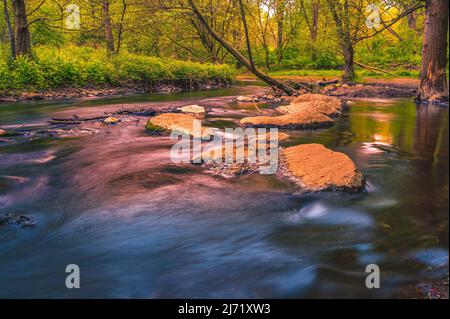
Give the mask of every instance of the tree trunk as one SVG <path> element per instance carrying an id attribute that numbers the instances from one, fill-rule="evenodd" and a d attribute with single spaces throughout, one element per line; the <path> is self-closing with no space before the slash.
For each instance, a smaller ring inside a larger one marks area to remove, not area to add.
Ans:
<path id="1" fill-rule="evenodd" d="M 127 8 L 127 4 L 125 0 L 123 0 L 122 3 L 122 10 L 121 17 L 117 34 L 117 46 L 115 52 L 117 54 L 119 53 L 121 46 L 122 42 L 122 38 L 124 22 L 126 12 Z"/>
<path id="2" fill-rule="evenodd" d="M 11 54 L 12 59 L 15 59 L 16 57 L 16 48 L 14 34 L 9 14 L 8 6 L 7 4 L 7 0 L 3 0 L 4 8 L 5 21 L 7 26 L 9 40 L 10 44 Z"/>
<path id="3" fill-rule="evenodd" d="M 430 101 L 437 100 L 448 100 L 448 84 L 446 76 L 447 52 L 448 17 L 449 4 L 448 0 L 428 0 L 426 3 L 426 10 L 425 27 L 423 37 L 422 59 L 420 75 L 420 83 L 419 94 L 421 99 Z"/>
<path id="4" fill-rule="evenodd" d="M 354 51 L 353 47 L 351 43 L 347 43 L 349 44 L 343 44 L 342 48 L 343 52 L 344 60 L 345 63 L 344 68 L 344 73 L 342 78 L 344 83 L 346 83 L 353 80 L 355 76 L 354 67 Z"/>
<path id="5" fill-rule="evenodd" d="M 317 38 L 318 30 L 319 12 L 320 4 L 320 0 L 313 0 L 312 5 L 311 12 L 312 14 L 311 23 L 310 38 L 312 42 L 316 42 Z"/>
<path id="6" fill-rule="evenodd" d="M 284 38 L 283 40 L 284 28 L 284 1 L 282 0 L 278 0 L 277 3 L 276 9 L 277 31 L 277 63 L 280 65 L 283 59 L 283 44 Z"/>
<path id="7" fill-rule="evenodd" d="M 293 95 L 295 92 L 295 90 L 289 86 L 267 75 L 260 71 L 256 67 L 252 68 L 251 62 L 236 49 L 224 39 L 219 36 L 211 27 L 208 23 L 206 19 L 200 12 L 197 8 L 193 0 L 187 0 L 193 12 L 200 22 L 216 41 L 220 43 L 227 51 L 235 57 L 237 61 L 243 65 L 251 72 L 260 79 L 266 83 L 279 89 L 283 91 L 289 95 Z"/>
<path id="8" fill-rule="evenodd" d="M 243 24 L 245 37 L 247 49 L 248 59 L 250 63 L 251 68 L 254 70 L 255 68 L 254 62 L 253 60 L 251 47 L 249 34 L 247 25 L 245 11 L 244 6 L 242 0 L 238 0 L 239 2 L 240 9 L 241 15 L 241 19 Z"/>
<path id="9" fill-rule="evenodd" d="M 112 30 L 110 15 L 110 9 L 109 11 L 110 4 L 109 0 L 104 0 L 103 3 L 104 26 L 105 38 L 106 50 L 108 55 L 112 55 L 115 51 L 114 38 Z"/>
<path id="10" fill-rule="evenodd" d="M 416 12 L 411 12 L 407 17 L 408 25 L 411 30 L 417 31 L 417 19 L 415 13 Z"/>
<path id="11" fill-rule="evenodd" d="M 28 25 L 26 7 L 25 0 L 12 0 L 14 16 L 14 35 L 16 52 L 17 56 L 21 55 L 25 55 L 32 56 L 31 47 L 31 43 L 29 30 Z"/>

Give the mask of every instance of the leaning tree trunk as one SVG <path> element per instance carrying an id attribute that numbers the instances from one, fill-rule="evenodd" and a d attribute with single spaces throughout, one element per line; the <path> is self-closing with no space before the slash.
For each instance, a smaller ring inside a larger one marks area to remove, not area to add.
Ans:
<path id="1" fill-rule="evenodd" d="M 419 91 L 420 99 L 429 101 L 438 100 L 448 100 L 448 84 L 446 76 L 447 50 L 448 18 L 449 0 L 427 0 L 426 5 L 426 17 L 423 38 L 422 59 L 420 75 L 420 84 Z"/>
<path id="2" fill-rule="evenodd" d="M 25 0 L 12 0 L 14 16 L 14 33 L 16 53 L 18 55 L 26 55 L 31 56 L 31 43 L 29 30 L 28 26 L 27 15 Z"/>
<path id="3" fill-rule="evenodd" d="M 103 0 L 103 4 L 104 26 L 106 49 L 108 55 L 115 53 L 114 37 L 113 35 L 109 9 L 110 5 L 109 0 Z"/>
<path id="4" fill-rule="evenodd" d="M 8 9 L 7 0 L 3 0 L 4 8 L 4 12 L 5 20 L 7 27 L 9 40 L 10 44 L 11 54 L 12 59 L 15 59 L 16 57 L 16 50 L 14 34 L 13 29 L 12 27 Z"/>
<path id="5" fill-rule="evenodd" d="M 205 17 L 201 13 L 196 6 L 193 0 L 187 0 L 193 12 L 199 21 L 205 28 L 214 39 L 219 43 L 240 63 L 244 66 L 251 72 L 260 79 L 266 83 L 279 89 L 289 95 L 293 95 L 295 92 L 295 90 L 289 86 L 279 81 L 260 71 L 255 67 L 253 67 L 252 63 L 243 55 L 229 43 L 215 32 L 208 23 Z"/>

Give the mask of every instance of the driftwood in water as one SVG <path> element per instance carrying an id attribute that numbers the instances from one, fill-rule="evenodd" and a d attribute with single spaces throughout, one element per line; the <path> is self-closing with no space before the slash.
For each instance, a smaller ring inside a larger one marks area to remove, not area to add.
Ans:
<path id="1" fill-rule="evenodd" d="M 108 115 L 101 116 L 89 118 L 82 118 L 75 115 L 71 118 L 67 118 L 69 119 L 63 118 L 53 118 L 48 122 L 53 125 L 62 124 L 67 124 L 65 125 L 74 124 L 79 124 L 83 122 L 90 121 L 101 120 L 105 119 L 110 116 Z"/>

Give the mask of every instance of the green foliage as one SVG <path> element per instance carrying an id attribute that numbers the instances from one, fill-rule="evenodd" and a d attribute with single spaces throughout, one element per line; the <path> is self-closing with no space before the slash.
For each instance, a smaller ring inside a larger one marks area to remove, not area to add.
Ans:
<path id="1" fill-rule="evenodd" d="M 219 79 L 229 81 L 234 77 L 235 71 L 232 67 L 225 65 L 199 64 L 200 63 L 135 55 L 125 52 L 117 56 L 107 57 L 103 50 L 85 47 L 69 46 L 60 49 L 47 46 L 35 47 L 36 60 L 20 57 L 14 61 L 8 61 L 7 54 L 1 54 L 0 63 L 0 90 L 42 90 L 66 87 L 79 87 L 93 85 L 118 85 L 124 83 L 133 83 L 139 85 L 148 85 L 166 81 L 193 80 L 198 81 L 214 79 Z"/>

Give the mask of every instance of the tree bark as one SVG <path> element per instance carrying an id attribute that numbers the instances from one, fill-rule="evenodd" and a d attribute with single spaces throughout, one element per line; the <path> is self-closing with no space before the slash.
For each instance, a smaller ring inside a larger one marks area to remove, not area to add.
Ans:
<path id="1" fill-rule="evenodd" d="M 317 38 L 318 30 L 319 12 L 320 4 L 320 0 L 313 0 L 312 3 L 311 14 L 312 12 L 311 25 L 310 34 L 310 38 L 312 42 L 316 42 Z"/>
<path id="2" fill-rule="evenodd" d="M 103 0 L 103 5 L 104 27 L 106 50 L 108 55 L 115 53 L 114 37 L 113 35 L 111 22 L 110 15 L 110 9 L 109 11 L 110 4 L 109 0 Z"/>
<path id="3" fill-rule="evenodd" d="M 14 34 L 10 19 L 8 7 L 7 0 L 3 0 L 4 8 L 4 12 L 5 20 L 7 27 L 9 40 L 10 44 L 11 54 L 12 59 L 15 59 L 17 54 L 16 53 L 16 48 Z"/>
<path id="4" fill-rule="evenodd" d="M 32 56 L 30 35 L 28 26 L 27 15 L 25 0 L 14 0 L 12 1 L 14 16 L 14 35 L 16 52 L 17 56 L 21 55 L 25 55 Z"/>
<path id="5" fill-rule="evenodd" d="M 354 65 L 354 49 L 352 44 L 350 43 L 345 43 L 341 45 L 343 46 L 342 47 L 344 59 L 344 73 L 342 77 L 344 83 L 349 82 L 353 80 L 355 76 Z"/>
<path id="6" fill-rule="evenodd" d="M 238 0 L 240 8 L 242 22 L 243 24 L 245 37 L 247 49 L 248 59 L 253 70 L 255 69 L 255 67 L 253 59 L 251 47 L 247 24 L 245 11 L 244 6 L 242 0 Z"/>
<path id="7" fill-rule="evenodd" d="M 426 10 L 425 27 L 423 37 L 422 59 L 420 75 L 420 84 L 419 91 L 420 99 L 429 101 L 438 100 L 448 100 L 448 84 L 446 76 L 447 50 L 448 18 L 449 0 L 426 0 Z"/>
<path id="8" fill-rule="evenodd" d="M 408 25 L 411 30 L 417 31 L 417 20 L 415 12 L 411 12 L 407 17 Z"/>
<path id="9" fill-rule="evenodd" d="M 337 3 L 333 0 L 327 0 L 329 7 L 337 28 L 337 32 L 340 46 L 341 46 L 343 57 L 344 55 L 344 73 L 342 79 L 344 83 L 349 82 L 353 80 L 355 76 L 354 67 L 354 49 L 350 33 L 349 0 L 344 0 L 343 4 Z"/>
<path id="10" fill-rule="evenodd" d="M 127 9 L 127 4 L 125 0 L 122 0 L 122 11 L 119 26 L 117 34 L 117 46 L 115 52 L 117 55 L 119 52 L 121 47 L 122 41 L 123 29 L 126 11 Z"/>
<path id="11" fill-rule="evenodd" d="M 284 4 L 285 6 L 284 0 L 277 0 L 276 11 L 277 33 L 277 63 L 280 65 L 283 59 L 283 45 L 284 37 L 283 39 L 284 33 Z"/>
<path id="12" fill-rule="evenodd" d="M 294 89 L 260 71 L 255 67 L 253 68 L 249 60 L 236 49 L 229 43 L 224 39 L 219 36 L 211 27 L 208 23 L 206 19 L 201 13 L 196 6 L 193 0 L 188 0 L 189 5 L 197 18 L 200 22 L 216 41 L 220 43 L 228 52 L 236 58 L 236 60 L 244 66 L 251 72 L 260 79 L 266 83 L 279 89 L 283 91 L 288 95 L 292 95 L 296 92 Z"/>

